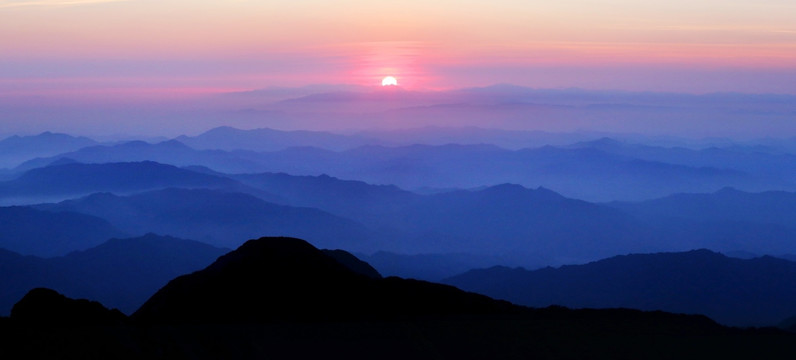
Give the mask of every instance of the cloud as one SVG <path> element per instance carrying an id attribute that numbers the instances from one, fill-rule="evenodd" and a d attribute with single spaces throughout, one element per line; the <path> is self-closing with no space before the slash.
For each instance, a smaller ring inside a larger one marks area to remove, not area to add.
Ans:
<path id="1" fill-rule="evenodd" d="M 130 1 L 128 0 L 0 0 L 0 8 L 34 7 L 52 7 L 71 6 L 86 5 L 106 3 Z"/>

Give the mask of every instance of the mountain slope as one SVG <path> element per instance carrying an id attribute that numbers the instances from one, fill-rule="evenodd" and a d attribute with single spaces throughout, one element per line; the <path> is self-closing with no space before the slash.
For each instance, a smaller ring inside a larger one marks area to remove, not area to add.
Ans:
<path id="1" fill-rule="evenodd" d="M 646 219 L 665 218 L 683 218 L 698 221 L 721 221 L 750 222 L 781 225 L 787 227 L 796 228 L 796 192 L 772 191 L 756 193 L 742 191 L 732 188 L 724 188 L 716 192 L 701 194 L 689 193 L 675 194 L 661 198 L 637 202 L 614 202 L 607 205 L 621 209 L 638 217 Z"/>
<path id="2" fill-rule="evenodd" d="M 211 359 L 226 358 L 254 358 L 287 359 L 333 357 L 351 359 L 515 359 L 520 358 L 607 359 L 626 358 L 663 359 L 700 357 L 788 359 L 796 355 L 795 335 L 773 329 L 743 330 L 723 327 L 705 317 L 623 309 L 603 310 L 571 310 L 563 308 L 527 309 L 443 285 L 392 278 L 370 278 L 351 270 L 300 239 L 264 238 L 250 241 L 203 270 L 172 280 L 129 319 L 112 325 L 119 318 L 97 304 L 82 300 L 64 299 L 51 291 L 37 290 L 34 301 L 23 301 L 28 317 L 0 318 L 0 353 L 37 358 L 128 358 L 132 359 L 173 358 Z M 52 312 L 53 306 L 61 307 L 67 314 Z M 37 314 L 45 314 L 44 322 L 37 322 Z"/>
<path id="3" fill-rule="evenodd" d="M 344 179 L 359 180 L 374 184 L 392 184 L 407 189 L 426 187 L 443 188 L 471 188 L 503 183 L 515 183 L 531 187 L 546 186 L 568 196 L 592 201 L 637 200 L 663 196 L 679 192 L 706 192 L 729 186 L 753 190 L 772 189 L 796 189 L 796 185 L 791 178 L 721 166 L 694 166 L 642 159 L 628 155 L 613 154 L 597 148 L 569 148 L 548 146 L 511 151 L 491 145 L 479 144 L 465 145 L 449 144 L 433 146 L 419 145 L 392 147 L 369 145 L 342 151 L 332 151 L 314 147 L 296 147 L 270 152 L 206 150 L 195 150 L 173 139 L 172 141 L 155 144 L 135 142 L 111 146 L 97 146 L 27 163 L 21 169 L 44 166 L 64 157 L 90 163 L 150 160 L 177 166 L 197 165 L 228 173 L 259 173 L 266 172 L 316 176 L 324 174 Z"/>
<path id="4" fill-rule="evenodd" d="M 423 244 L 416 244 L 426 252 L 454 251 L 504 255 L 508 254 L 544 257 L 555 262 L 564 262 L 568 259 L 593 259 L 614 254 L 618 251 L 639 251 L 655 249 L 662 245 L 651 232 L 635 219 L 619 211 L 583 201 L 570 199 L 544 188 L 528 189 L 518 185 L 504 184 L 477 191 L 459 191 L 427 196 L 424 200 L 402 213 L 396 220 L 405 230 L 423 234 L 442 234 L 452 237 L 452 243 L 446 244 L 444 236 L 436 236 L 437 249 L 423 248 Z"/>
<path id="5" fill-rule="evenodd" d="M 44 204 L 37 207 L 54 211 L 72 211 L 103 217 L 116 226 L 132 234 L 142 234 L 150 232 L 194 239 L 223 247 L 237 247 L 242 239 L 265 235 L 281 235 L 302 236 L 319 246 L 327 248 L 349 248 L 358 251 L 368 251 L 377 245 L 370 231 L 356 222 L 314 209 L 276 205 L 247 194 L 205 189 L 181 189 L 171 188 L 126 196 L 119 196 L 103 193 L 54 204 Z"/>
<path id="6" fill-rule="evenodd" d="M 218 171 L 233 172 L 253 171 L 259 167 L 258 163 L 247 160 L 236 153 L 217 150 L 195 150 L 176 140 L 170 140 L 153 144 L 142 141 L 132 141 L 114 145 L 100 145 L 83 148 L 76 151 L 64 153 L 47 158 L 37 159 L 23 163 L 14 170 L 22 171 L 45 166 L 61 158 L 66 158 L 85 163 L 133 162 L 151 161 L 178 166 L 201 165 Z"/>
<path id="7" fill-rule="evenodd" d="M 0 284 L 0 315 L 7 315 L 12 305 L 31 289 L 38 287 L 52 288 L 71 297 L 92 299 L 130 314 L 143 304 L 147 298 L 174 277 L 203 268 L 228 251 L 197 242 L 149 234 L 143 237 L 126 239 L 111 239 L 98 246 L 82 251 L 73 252 L 65 256 L 46 259 L 30 256 L 24 256 L 0 249 L 0 278 L 4 279 Z"/>
<path id="8" fill-rule="evenodd" d="M 169 187 L 206 188 L 239 188 L 240 184 L 228 178 L 194 172 L 172 166 L 149 161 L 140 162 L 93 164 L 71 163 L 43 167 L 29 170 L 16 179 L 0 183 L 0 199 L 4 198 L 8 201 L 27 198 L 34 199 L 51 198 L 62 199 L 100 192 L 128 193 Z"/>
<path id="9" fill-rule="evenodd" d="M 408 206 L 421 200 L 421 196 L 411 192 L 400 189 L 393 185 L 373 185 L 361 181 L 343 180 L 326 175 L 314 176 L 296 176 L 283 173 L 233 174 L 230 177 L 246 185 L 272 193 L 278 194 L 291 205 L 317 208 L 329 212 L 342 216 L 351 218 L 375 227 L 382 225 L 384 216 L 403 210 Z"/>
<path id="10" fill-rule="evenodd" d="M 125 233 L 101 218 L 76 212 L 62 211 L 56 212 L 44 211 L 26 207 L 12 206 L 14 207 L 0 207 L 0 248 L 28 255 L 47 257 L 63 255 L 72 251 L 85 249 L 97 245 L 110 238 L 124 235 Z"/>
<path id="11" fill-rule="evenodd" d="M 796 252 L 796 192 L 770 191 L 758 193 L 743 192 L 732 188 L 725 188 L 713 193 L 703 194 L 676 194 L 662 198 L 638 202 L 613 202 L 606 205 L 619 209 L 639 219 L 653 227 L 664 237 L 723 252 L 736 251 L 744 251 L 753 253 L 777 255 Z"/>
<path id="12" fill-rule="evenodd" d="M 343 150 L 381 141 L 374 139 L 370 139 L 360 136 L 349 136 L 317 131 L 283 131 L 266 128 L 243 130 L 225 126 L 212 129 L 194 137 L 182 136 L 174 139 L 196 149 L 214 149 L 225 150 L 276 151 L 291 147 L 304 146 L 314 146 L 330 150 Z"/>
<path id="13" fill-rule="evenodd" d="M 510 311 L 513 306 L 478 295 L 463 292 L 451 287 L 418 281 L 394 278 L 380 279 L 357 273 L 302 240 L 291 238 L 261 238 L 246 242 L 236 250 L 221 257 L 206 269 L 173 280 L 149 299 L 133 316 L 137 321 L 175 323 L 217 323 L 256 322 L 278 320 L 328 320 L 383 319 L 398 316 L 415 316 L 427 314 L 493 313 Z"/>
<path id="14" fill-rule="evenodd" d="M 722 323 L 737 325 L 773 325 L 796 312 L 796 263 L 770 257 L 765 257 L 748 260 L 735 259 L 705 250 L 696 250 L 691 252 L 619 256 L 583 265 L 563 266 L 559 268 L 546 268 L 532 271 L 499 267 L 471 271 L 445 280 L 443 282 L 468 290 L 530 306 L 546 306 L 554 304 L 572 307 L 609 308 L 622 307 L 675 312 L 704 314 Z"/>
<path id="15" fill-rule="evenodd" d="M 64 134 L 46 132 L 33 136 L 13 136 L 0 140 L 0 168 L 9 167 L 13 167 L 25 161 L 38 157 L 44 157 L 56 155 L 62 153 L 74 151 L 84 147 L 96 145 L 95 141 L 85 137 L 76 137 Z"/>

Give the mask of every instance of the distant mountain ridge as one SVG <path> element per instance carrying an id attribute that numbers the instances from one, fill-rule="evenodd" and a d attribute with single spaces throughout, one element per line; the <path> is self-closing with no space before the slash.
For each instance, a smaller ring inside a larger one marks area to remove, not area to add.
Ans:
<path id="1" fill-rule="evenodd" d="M 290 235 L 306 238 L 323 247 L 343 247 L 366 252 L 381 250 L 407 254 L 475 253 L 514 257 L 505 263 L 531 267 L 590 261 L 620 253 L 674 251 L 705 247 L 720 251 L 741 251 L 775 255 L 796 252 L 792 240 L 796 235 L 794 209 L 788 210 L 790 193 L 782 192 L 743 195 L 716 208 L 715 212 L 742 211 L 730 218 L 704 218 L 709 213 L 676 204 L 647 216 L 650 207 L 659 202 L 595 204 L 566 197 L 546 188 L 529 189 L 518 185 L 504 184 L 468 191 L 450 191 L 438 194 L 420 195 L 389 185 L 378 185 L 326 176 L 297 176 L 280 173 L 239 174 L 229 175 L 198 166 L 183 168 L 151 162 L 95 164 L 66 163 L 29 171 L 17 180 L 0 183 L 0 194 L 4 189 L 19 196 L 39 193 L 52 195 L 36 202 L 53 202 L 99 188 L 112 194 L 95 194 L 56 205 L 43 203 L 38 209 L 78 212 L 103 218 L 131 236 L 152 232 L 200 240 L 227 247 L 237 246 L 236 240 L 263 235 Z M 408 158 L 422 157 L 430 147 L 442 152 L 463 147 L 452 145 L 443 147 L 414 146 L 401 149 Z M 471 146 L 472 156 L 504 150 L 490 146 Z M 358 243 L 336 244 L 329 233 L 347 233 L 346 239 L 357 239 Z M 394 153 L 394 148 L 372 147 L 369 154 L 379 157 L 381 152 Z M 558 153 L 557 149 L 543 147 L 542 152 Z M 743 207 L 747 198 L 757 205 Z M 676 217 L 687 213 L 695 214 L 682 220 Z M 586 149 L 584 159 L 596 156 Z M 240 205 L 230 207 L 225 201 Z"/>
<path id="2" fill-rule="evenodd" d="M 97 142 L 86 137 L 76 137 L 60 133 L 44 132 L 34 136 L 13 136 L 0 140 L 0 168 L 12 168 L 23 162 L 36 157 L 46 157 L 80 149 L 81 148 L 98 144 Z"/>
<path id="3" fill-rule="evenodd" d="M 775 189 L 796 190 L 796 182 L 787 175 L 794 155 L 718 150 L 719 155 L 709 155 L 710 151 L 698 151 L 704 159 L 696 162 L 689 160 L 693 150 L 655 147 L 653 152 L 661 153 L 660 159 L 636 156 L 626 151 L 614 152 L 594 146 L 556 147 L 548 146 L 510 150 L 487 144 L 459 145 L 455 144 L 398 146 L 366 145 L 342 151 L 332 151 L 316 147 L 293 147 L 278 151 L 260 152 L 248 150 L 196 150 L 175 140 L 154 144 L 139 142 L 91 147 L 45 159 L 40 159 L 23 164 L 18 171 L 46 165 L 64 157 L 88 163 L 150 160 L 177 166 L 202 166 L 225 173 L 283 173 L 317 176 L 323 174 L 345 179 L 364 181 L 373 184 L 393 184 L 405 189 L 428 187 L 445 188 L 470 188 L 509 182 L 531 187 L 545 186 L 568 196 L 592 201 L 637 200 L 664 196 L 679 192 L 706 192 L 729 186 L 755 191 Z"/>
<path id="4" fill-rule="evenodd" d="M 97 245 L 112 237 L 118 237 L 126 234 L 102 218 L 77 212 L 54 212 L 39 210 L 27 207 L 12 206 L 14 207 L 0 207 L 0 248 L 28 255 L 47 257 L 62 255 L 75 250 L 83 250 Z"/>
<path id="5" fill-rule="evenodd" d="M 776 191 L 769 191 L 757 193 L 748 192 L 729 187 L 714 192 L 705 194 L 687 193 L 675 194 L 661 198 L 638 202 L 613 202 L 608 205 L 627 211 L 639 217 L 647 219 L 665 217 L 669 218 L 676 217 L 702 221 L 739 221 L 777 224 L 796 229 L 796 192 Z"/>
<path id="6" fill-rule="evenodd" d="M 167 188 L 125 196 L 102 193 L 54 204 L 42 204 L 35 207 L 52 211 L 65 211 L 89 214 L 107 219 L 111 223 L 131 234 L 141 234 L 152 232 L 192 239 L 223 247 L 237 247 L 242 239 L 260 235 L 284 235 L 301 236 L 322 247 L 329 248 L 350 248 L 359 251 L 369 251 L 379 243 L 366 227 L 354 221 L 311 208 L 295 207 L 271 203 L 251 195 L 220 190 Z"/>
<path id="7" fill-rule="evenodd" d="M 174 139 L 195 149 L 204 150 L 224 150 L 229 151 L 238 150 L 261 151 L 277 151 L 292 147 L 313 146 L 335 151 L 344 150 L 370 144 L 381 143 L 376 139 L 353 135 L 343 135 L 318 131 L 283 131 L 266 128 L 243 130 L 225 126 L 211 129 L 197 136 L 189 137 L 184 135 Z"/>
<path id="8" fill-rule="evenodd" d="M 756 193 L 742 191 L 732 188 L 724 188 L 716 192 L 704 194 L 676 194 L 661 198 L 638 202 L 613 202 L 606 205 L 622 210 L 648 224 L 667 237 L 681 239 L 685 242 L 700 238 L 713 238 L 711 242 L 702 243 L 704 247 L 722 251 L 744 250 L 752 253 L 776 255 L 790 253 L 796 237 L 796 192 L 772 191 Z"/>
<path id="9" fill-rule="evenodd" d="M 58 201 L 100 192 L 107 192 L 125 195 L 138 192 L 162 189 L 172 187 L 218 189 L 248 193 L 270 201 L 280 201 L 280 197 L 262 190 L 250 188 L 226 176 L 197 172 L 151 161 L 110 163 L 81 163 L 61 158 L 51 165 L 27 171 L 15 179 L 0 183 L 0 201 L 25 204 Z"/>
<path id="10" fill-rule="evenodd" d="M 722 323 L 740 326 L 771 326 L 796 313 L 796 263 L 771 257 L 764 257 L 747 260 L 729 258 L 723 255 L 706 250 L 695 250 L 690 252 L 628 255 L 614 257 L 582 265 L 573 265 L 529 271 L 521 268 L 496 267 L 471 271 L 444 280 L 443 282 L 471 291 L 529 306 L 541 307 L 554 304 L 577 308 L 614 308 L 621 307 L 682 313 L 695 313 L 704 314 Z"/>

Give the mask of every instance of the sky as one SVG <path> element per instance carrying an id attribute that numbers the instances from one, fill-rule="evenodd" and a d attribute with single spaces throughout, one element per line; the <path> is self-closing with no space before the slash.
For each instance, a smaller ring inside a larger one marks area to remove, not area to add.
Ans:
<path id="1" fill-rule="evenodd" d="M 557 1 L 509 0 L 366 1 L 346 0 L 247 1 L 243 0 L 0 0 L 0 96 L 116 97 L 125 99 L 191 96 L 195 94 L 314 84 L 379 85 L 383 76 L 394 75 L 402 87 L 415 90 L 435 90 L 508 83 L 538 88 L 577 88 L 700 93 L 735 92 L 796 94 L 796 2 L 789 0 L 561 0 Z"/>

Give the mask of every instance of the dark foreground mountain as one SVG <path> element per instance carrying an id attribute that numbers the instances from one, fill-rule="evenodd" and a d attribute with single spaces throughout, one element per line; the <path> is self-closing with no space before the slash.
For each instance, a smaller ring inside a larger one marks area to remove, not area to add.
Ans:
<path id="1" fill-rule="evenodd" d="M 248 241 L 236 250 L 220 258 L 206 269 L 173 280 L 153 296 L 133 316 L 136 320 L 157 323 L 214 323 L 311 320 L 389 319 L 395 316 L 463 313 L 484 314 L 507 312 L 515 307 L 507 303 L 495 301 L 484 296 L 463 292 L 453 287 L 418 281 L 395 278 L 380 279 L 357 272 L 302 240 L 291 238 L 264 238 Z"/>
<path id="2" fill-rule="evenodd" d="M 301 240 L 282 238 L 265 238 L 248 242 L 204 270 L 175 279 L 149 300 L 132 318 L 114 325 L 103 321 L 115 312 L 100 309 L 86 301 L 67 301 L 43 289 L 24 300 L 25 314 L 0 319 L 0 355 L 35 358 L 212 359 L 242 358 L 297 359 L 303 358 L 390 359 L 511 359 L 534 358 L 563 359 L 599 359 L 746 358 L 789 359 L 796 356 L 796 335 L 778 330 L 742 330 L 724 327 L 704 317 L 629 310 L 569 310 L 564 308 L 528 309 L 442 285 L 394 278 L 378 279 L 359 274 Z M 68 317 L 51 310 L 58 307 L 78 315 L 69 326 L 62 321 Z"/>
<path id="3" fill-rule="evenodd" d="M 44 288 L 35 288 L 30 291 L 18 302 L 14 306 L 11 312 L 11 317 L 19 321 L 35 324 L 42 324 L 81 325 L 118 325 L 127 321 L 126 316 L 117 310 L 108 310 L 101 303 L 84 299 L 71 299 L 53 290 Z"/>
<path id="4" fill-rule="evenodd" d="M 747 260 L 730 258 L 707 250 L 696 250 L 688 252 L 619 256 L 583 265 L 567 266 L 530 271 L 520 268 L 493 267 L 489 269 L 475 270 L 444 280 L 444 282 L 471 291 L 529 306 L 546 306 L 554 304 L 577 308 L 611 308 L 622 307 L 650 310 L 704 314 L 722 323 L 743 326 L 775 325 L 782 320 L 796 313 L 796 263 L 771 257 L 764 257 Z"/>
<path id="5" fill-rule="evenodd" d="M 0 294 L 0 315 L 7 315 L 15 302 L 29 290 L 38 287 L 45 287 L 53 289 L 72 297 L 92 299 L 131 314 L 156 291 L 176 276 L 201 269 L 229 250 L 214 247 L 194 241 L 148 234 L 142 237 L 125 239 L 111 239 L 100 245 L 83 251 L 73 252 L 65 256 L 46 259 L 30 256 L 24 256 L 0 249 Z"/>

